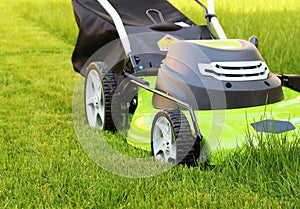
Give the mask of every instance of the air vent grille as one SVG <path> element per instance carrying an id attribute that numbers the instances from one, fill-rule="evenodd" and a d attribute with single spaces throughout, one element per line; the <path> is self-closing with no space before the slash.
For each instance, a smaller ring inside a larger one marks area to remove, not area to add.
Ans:
<path id="1" fill-rule="evenodd" d="M 199 63 L 198 66 L 200 71 L 202 75 L 209 76 L 213 77 L 219 80 L 228 81 L 239 81 L 260 80 L 268 78 L 269 70 L 265 62 L 261 61 L 252 61 L 250 62 L 213 62 L 209 64 L 205 64 Z"/>

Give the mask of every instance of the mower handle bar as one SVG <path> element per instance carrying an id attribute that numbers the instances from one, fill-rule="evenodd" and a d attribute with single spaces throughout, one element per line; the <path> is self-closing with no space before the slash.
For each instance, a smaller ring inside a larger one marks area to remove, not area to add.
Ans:
<path id="1" fill-rule="evenodd" d="M 131 53 L 131 48 L 127 33 L 124 26 L 123 22 L 120 16 L 113 6 L 110 4 L 108 0 L 97 0 L 98 2 L 106 11 L 111 17 L 112 18 L 115 25 L 125 52 L 127 55 Z M 208 14 L 212 16 L 211 21 L 212 24 L 215 29 L 216 32 L 220 39 L 227 39 L 227 38 L 224 32 L 220 23 L 215 15 L 215 7 L 214 0 L 207 0 L 208 8 Z"/>
<path id="2" fill-rule="evenodd" d="M 221 25 L 218 20 L 218 19 L 215 14 L 215 4 L 214 0 L 207 0 L 208 5 L 207 10 L 208 8 L 208 15 L 212 16 L 211 17 L 211 20 L 210 20 L 219 38 L 219 39 L 224 40 L 228 39 L 227 38 L 227 37 Z"/>

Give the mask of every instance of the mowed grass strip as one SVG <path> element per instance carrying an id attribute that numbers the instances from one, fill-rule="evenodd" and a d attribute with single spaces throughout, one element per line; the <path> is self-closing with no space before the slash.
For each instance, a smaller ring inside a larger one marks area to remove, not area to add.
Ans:
<path id="1" fill-rule="evenodd" d="M 55 201 L 68 205 L 72 202 L 66 196 L 68 182 L 77 180 L 72 174 L 84 168 L 82 160 L 85 156 L 81 151 L 73 131 L 73 122 L 71 117 L 72 105 L 71 101 L 76 76 L 72 73 L 70 62 L 70 55 L 72 47 L 31 22 L 25 20 L 13 9 L 9 3 L 1 1 L 0 31 L 1 35 L 0 44 L 0 68 L 1 72 L 0 81 L 0 134 L 1 138 L 0 143 L 1 150 L 0 155 L 0 208 L 6 208 L 16 207 L 20 208 L 50 206 L 55 207 Z M 79 192 L 73 189 L 74 194 Z"/>
<path id="2" fill-rule="evenodd" d="M 14 3 L 0 2 L 1 11 L 0 24 L 0 68 L 1 72 L 0 81 L 0 155 L 0 208 L 161 208 L 285 208 L 298 206 L 300 185 L 299 178 L 299 142 L 289 146 L 275 146 L 275 152 L 269 151 L 267 142 L 260 151 L 255 149 L 246 150 L 246 154 L 238 153 L 222 165 L 211 168 L 188 168 L 180 166 L 158 176 L 142 179 L 131 179 L 114 175 L 97 166 L 86 155 L 79 144 L 73 128 L 72 111 L 72 95 L 77 76 L 72 70 L 70 59 L 76 34 L 75 30 L 68 25 L 74 25 L 70 2 L 61 0 L 27 1 L 16 0 Z M 286 62 L 276 48 L 280 43 L 276 42 L 268 47 L 274 47 L 274 53 L 282 59 L 281 66 L 288 64 L 295 67 L 300 66 L 296 59 L 298 55 L 294 49 L 297 45 L 285 48 L 285 52 L 295 58 Z M 110 135 L 115 147 L 122 150 L 124 145 L 123 141 L 115 142 L 120 138 Z M 228 28 L 234 28 L 234 23 L 224 25 L 226 30 L 233 34 Z M 221 11 L 225 16 L 220 15 L 221 19 L 231 18 L 230 14 Z M 129 155 L 135 154 L 134 149 L 126 148 Z M 258 32 L 253 29 L 257 26 L 249 26 L 250 32 Z M 274 34 L 270 33 L 270 39 L 275 40 Z M 299 34 L 295 32 L 287 31 L 286 34 Z M 243 31 L 243 23 L 237 31 Z M 249 22 L 254 17 L 249 13 Z M 239 36 L 249 36 L 246 32 Z M 65 19 L 60 18 L 63 13 Z M 293 13 L 294 17 L 300 16 Z M 267 48 L 263 48 L 267 54 Z"/>

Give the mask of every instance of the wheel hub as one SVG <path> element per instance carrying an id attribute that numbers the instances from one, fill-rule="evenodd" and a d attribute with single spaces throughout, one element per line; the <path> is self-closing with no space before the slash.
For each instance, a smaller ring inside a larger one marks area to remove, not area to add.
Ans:
<path id="1" fill-rule="evenodd" d="M 170 148 L 169 144 L 170 144 L 168 139 L 165 138 L 163 142 L 164 153 L 168 155 L 170 152 Z"/>
<path id="2" fill-rule="evenodd" d="M 86 112 L 89 124 L 93 127 L 98 126 L 102 128 L 103 127 L 104 115 L 104 109 L 103 104 L 104 102 L 102 101 L 103 97 L 103 90 L 101 87 L 101 81 L 98 74 L 96 70 L 91 70 L 87 77 L 85 92 L 86 90 Z"/>
<path id="3" fill-rule="evenodd" d="M 94 100 L 93 103 L 94 107 L 97 109 L 101 108 L 100 107 L 100 100 L 99 96 L 96 96 L 92 99 Z"/>
<path id="4" fill-rule="evenodd" d="M 175 160 L 176 158 L 176 146 L 174 142 L 173 141 L 173 135 L 171 127 L 169 122 L 166 118 L 162 117 L 157 120 L 157 121 L 155 125 L 154 134 L 154 142 L 153 140 L 154 146 L 154 155 L 159 159 L 166 162 L 171 162 Z"/>

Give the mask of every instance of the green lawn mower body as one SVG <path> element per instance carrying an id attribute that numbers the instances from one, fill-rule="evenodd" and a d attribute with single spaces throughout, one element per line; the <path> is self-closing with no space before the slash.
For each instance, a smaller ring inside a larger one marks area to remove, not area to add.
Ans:
<path id="1" fill-rule="evenodd" d="M 75 59 L 82 48 L 82 40 L 78 42 L 73 55 L 75 70 L 79 71 L 86 77 L 85 88 L 85 107 L 88 124 L 93 127 L 99 127 L 103 130 L 121 131 L 125 133 L 128 143 L 140 148 L 151 151 L 156 159 L 177 164 L 193 164 L 198 161 L 215 164 L 221 161 L 234 150 L 244 145 L 259 146 L 258 139 L 270 134 L 276 140 L 277 136 L 286 138 L 291 141 L 298 137 L 300 130 L 300 76 L 294 75 L 278 75 L 271 73 L 267 65 L 258 50 L 257 38 L 252 38 L 248 41 L 227 39 L 214 14 L 213 8 L 213 1 L 209 1 L 210 9 L 206 9 L 203 4 L 197 1 L 206 11 L 207 26 L 188 25 L 185 17 L 178 13 L 174 17 L 175 9 L 161 0 L 155 0 L 152 5 L 146 0 L 144 7 L 150 7 L 146 12 L 148 18 L 154 23 L 149 25 L 146 20 L 142 25 L 121 25 L 122 20 L 114 12 L 114 7 L 120 7 L 120 16 L 125 18 L 124 23 L 128 21 L 127 16 L 122 15 L 123 8 L 114 1 L 99 1 L 99 10 L 110 14 L 116 26 L 116 31 L 121 39 L 118 45 L 123 45 L 125 59 L 119 59 L 114 65 L 105 63 L 99 54 L 91 59 L 85 61 L 86 65 L 81 65 L 81 70 L 76 67 L 85 60 Z M 73 0 L 79 26 L 84 25 L 79 21 L 85 18 L 80 17 L 83 1 Z M 86 40 L 87 46 L 91 46 L 96 43 L 88 36 L 88 32 L 92 31 L 89 24 L 85 30 L 81 28 L 82 33 Z M 218 38 L 214 34 L 210 27 L 211 22 L 217 32 Z M 152 13 L 157 14 L 161 22 L 157 23 Z M 166 8 L 165 19 L 159 10 Z M 120 49 L 114 48 L 111 53 L 117 55 Z M 91 4 L 96 2 L 85 0 Z M 96 18 L 103 14 L 100 12 Z M 82 15 L 86 18 L 91 16 Z"/>
<path id="2" fill-rule="evenodd" d="M 217 163 L 223 160 L 224 156 L 233 150 L 247 144 L 258 145 L 258 138 L 266 134 L 273 135 L 276 141 L 275 134 L 293 140 L 299 135 L 300 125 L 299 111 L 300 107 L 300 98 L 299 89 L 290 87 L 298 79 L 298 86 L 300 82 L 300 76 L 290 76 L 289 87 L 282 86 L 284 76 L 279 76 L 271 74 L 255 46 L 248 42 L 240 40 L 227 40 L 225 41 L 184 41 L 171 45 L 170 49 L 164 62 L 159 70 L 157 77 L 142 77 L 151 87 L 167 93 L 191 105 L 195 114 L 201 134 L 200 159 L 212 163 Z M 151 150 L 151 130 L 153 126 L 153 119 L 158 112 L 165 109 L 175 109 L 176 105 L 173 101 L 141 88 L 138 92 L 138 104 L 131 121 L 127 139 L 129 143 L 147 150 Z M 227 66 L 220 72 L 220 63 Z M 185 115 L 189 116 L 189 111 L 184 110 Z M 188 123 L 193 124 L 191 116 Z M 288 76 L 286 76 L 286 83 L 288 83 Z M 214 70 L 215 65 L 219 66 Z M 250 139 L 254 141 L 246 141 Z"/>
<path id="3" fill-rule="evenodd" d="M 300 102 L 299 92 L 293 90 L 287 87 L 283 87 L 284 100 L 273 104 L 242 108 L 237 108 L 222 110 L 197 110 L 195 113 L 202 136 L 201 144 L 200 161 L 207 161 L 211 164 L 217 164 L 225 160 L 227 155 L 232 153 L 233 150 L 251 143 L 249 139 L 254 140 L 252 145 L 258 145 L 259 138 L 268 134 L 272 136 L 274 140 L 279 139 L 275 136 L 282 137 L 287 137 L 290 141 L 294 140 L 299 136 L 300 122 L 299 114 Z M 132 118 L 128 132 L 127 141 L 132 145 L 147 150 L 151 150 L 151 130 L 153 123 L 154 116 L 161 110 L 155 108 L 152 104 L 153 93 L 141 88 L 138 93 L 138 106 Z M 155 83 L 157 77 L 148 77 L 144 80 Z M 184 111 L 185 115 L 189 115 L 189 111 Z M 191 118 L 189 121 L 192 124 Z"/>

